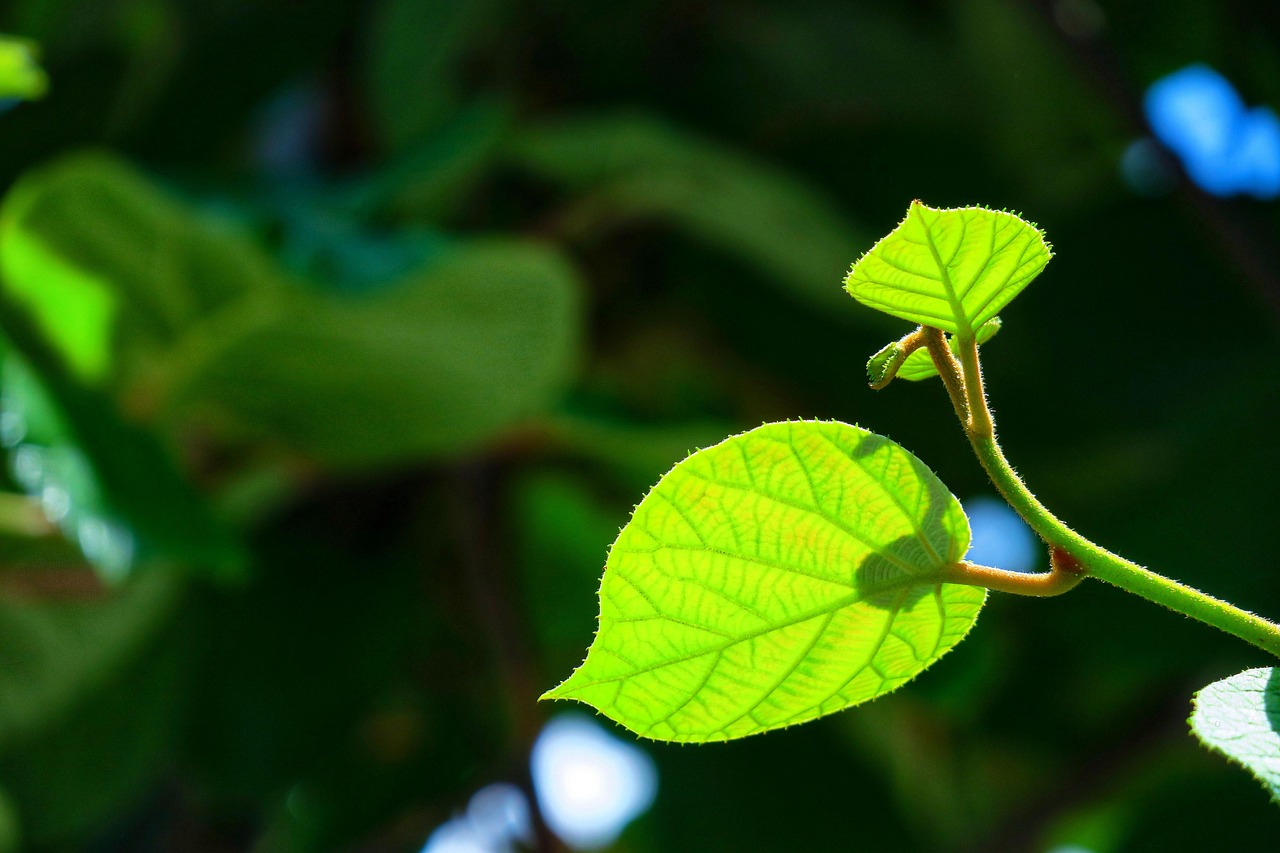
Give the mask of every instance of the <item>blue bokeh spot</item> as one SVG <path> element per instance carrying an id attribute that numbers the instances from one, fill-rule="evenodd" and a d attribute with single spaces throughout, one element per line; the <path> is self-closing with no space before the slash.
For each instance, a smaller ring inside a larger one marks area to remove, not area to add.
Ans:
<path id="1" fill-rule="evenodd" d="M 1039 540 L 1025 522 L 1004 502 L 984 495 L 963 503 L 971 528 L 971 543 L 966 558 L 971 562 L 1015 572 L 1032 572 L 1036 567 L 1041 550 Z"/>
<path id="2" fill-rule="evenodd" d="M 1262 199 L 1280 197 L 1280 120 L 1269 107 L 1248 108 L 1232 84 L 1212 68 L 1198 63 L 1159 79 L 1148 89 L 1144 102 L 1146 116 L 1156 137 L 1179 158 L 1191 179 L 1205 191 L 1218 196 L 1249 195 Z"/>

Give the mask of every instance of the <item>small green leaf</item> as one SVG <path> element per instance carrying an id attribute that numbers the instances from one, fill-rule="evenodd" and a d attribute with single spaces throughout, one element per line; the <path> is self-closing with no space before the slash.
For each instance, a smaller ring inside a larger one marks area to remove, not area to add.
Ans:
<path id="1" fill-rule="evenodd" d="M 889 344 L 871 356 L 867 364 L 867 373 L 869 382 L 873 388 L 883 386 L 896 375 L 895 367 L 900 367 L 903 363 L 903 346 L 898 340 Z"/>
<path id="2" fill-rule="evenodd" d="M 48 80 L 44 70 L 38 65 L 38 48 L 34 43 L 27 40 L 0 35 L 0 100 L 15 98 L 30 100 L 42 97 L 48 86 Z"/>
<path id="3" fill-rule="evenodd" d="M 845 289 L 861 303 L 891 315 L 966 338 L 991 319 L 1037 276 L 1053 255 L 1040 229 L 1012 214 L 978 207 L 934 209 L 913 201 L 903 222 L 857 261 L 846 278 Z"/>
<path id="4" fill-rule="evenodd" d="M 1251 669 L 1213 683 L 1199 691 L 1194 698 L 1190 723 L 1192 730 L 1205 746 L 1241 765 L 1263 784 L 1276 802 L 1280 804 L 1280 670 L 1270 667 Z"/>
<path id="5" fill-rule="evenodd" d="M 666 475 L 642 501 L 612 547 L 602 582 L 600 628 L 583 665 L 543 698 L 570 698 L 585 702 L 640 735 L 662 740 L 701 742 L 731 739 L 810 720 L 874 698 L 904 684 L 956 644 L 974 623 L 987 591 L 939 582 L 943 567 L 962 558 L 969 543 L 968 523 L 957 500 L 917 458 L 888 439 L 840 422 L 790 422 L 765 425 L 689 456 Z"/>
<path id="6" fill-rule="evenodd" d="M 922 348 L 909 355 L 898 370 L 896 377 L 911 381 L 918 381 L 938 375 L 937 370 L 927 350 Z M 981 325 L 975 332 L 976 342 L 980 345 L 989 341 L 1001 330 L 1002 322 L 999 317 L 994 317 Z M 959 355 L 959 345 L 955 336 L 948 336 L 948 343 L 953 352 Z"/>

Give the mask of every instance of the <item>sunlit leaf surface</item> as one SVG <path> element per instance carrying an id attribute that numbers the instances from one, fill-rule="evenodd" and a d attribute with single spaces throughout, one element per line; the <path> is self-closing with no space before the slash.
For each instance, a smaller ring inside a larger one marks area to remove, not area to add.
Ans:
<path id="1" fill-rule="evenodd" d="M 1040 230 L 1013 214 L 981 208 L 934 209 L 913 201 L 903 222 L 855 263 L 846 280 L 846 290 L 863 304 L 900 318 L 941 329 L 962 337 L 972 337 L 978 328 L 991 319 L 1037 276 L 1053 255 Z"/>
<path id="2" fill-rule="evenodd" d="M 1268 667 L 1251 669 L 1208 685 L 1196 694 L 1190 723 L 1193 731 L 1205 745 L 1244 767 L 1262 783 L 1275 801 L 1280 802 L 1280 670 Z"/>
<path id="3" fill-rule="evenodd" d="M 902 685 L 955 645 L 973 625 L 986 594 L 984 589 L 940 583 L 940 567 L 963 558 L 970 536 L 961 505 L 919 460 L 897 444 L 863 429 L 836 422 L 790 422 L 766 425 L 693 454 L 667 474 L 642 501 L 610 551 L 601 590 L 600 630 L 583 665 L 547 697 L 580 699 L 639 734 L 657 739 L 696 742 L 731 739 L 798 723 L 872 699 Z"/>

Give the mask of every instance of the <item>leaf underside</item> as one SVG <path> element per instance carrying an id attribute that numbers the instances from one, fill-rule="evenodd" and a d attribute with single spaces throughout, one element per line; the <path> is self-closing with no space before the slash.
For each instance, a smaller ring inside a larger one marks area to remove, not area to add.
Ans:
<path id="1" fill-rule="evenodd" d="M 857 261 L 846 278 L 845 289 L 861 303 L 894 316 L 967 338 L 998 313 L 1038 275 L 1053 255 L 1040 229 L 1012 214 L 978 207 L 933 209 L 913 201 L 903 222 Z"/>
<path id="2" fill-rule="evenodd" d="M 1263 784 L 1275 802 L 1280 803 L 1280 671 L 1275 668 L 1255 668 L 1213 683 L 1199 691 L 1194 698 L 1194 709 L 1189 722 L 1193 731 L 1205 746 L 1241 765 Z"/>
<path id="3" fill-rule="evenodd" d="M 640 735 L 660 740 L 701 742 L 731 739 L 803 722 L 875 698 L 908 681 L 961 640 L 974 623 L 985 598 L 985 589 L 940 583 L 941 567 L 964 557 L 969 541 L 968 523 L 958 502 L 919 460 L 897 444 L 863 429 L 836 422 L 788 422 L 765 425 L 693 454 L 668 473 L 642 501 L 610 550 L 600 593 L 600 629 L 582 666 L 543 698 L 580 699 Z"/>

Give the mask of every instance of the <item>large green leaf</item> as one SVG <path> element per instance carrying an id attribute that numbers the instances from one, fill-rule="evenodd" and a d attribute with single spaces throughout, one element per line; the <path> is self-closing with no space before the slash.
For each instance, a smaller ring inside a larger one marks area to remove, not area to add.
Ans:
<path id="1" fill-rule="evenodd" d="M 792 292 L 824 308 L 838 307 L 838 293 L 832 286 L 846 266 L 850 248 L 864 241 L 864 236 L 828 198 L 796 176 L 720 144 L 646 116 L 622 114 L 591 117 L 531 128 L 514 139 L 510 152 L 517 163 L 546 178 L 589 195 L 577 212 L 583 226 L 616 220 L 620 216 L 663 221 L 704 242 L 735 255 Z"/>
<path id="2" fill-rule="evenodd" d="M 978 328 L 991 319 L 1037 276 L 1053 255 L 1040 230 L 1013 214 L 976 207 L 935 210 L 915 200 L 902 223 L 855 262 L 846 279 L 845 289 L 863 304 L 902 319 L 940 329 L 963 338 L 972 338 Z"/>
<path id="3" fill-rule="evenodd" d="M 958 502 L 916 457 L 886 438 L 839 422 L 791 422 L 765 425 L 693 454 L 668 473 L 641 503 L 611 549 L 602 583 L 600 629 L 583 665 L 545 697 L 582 700 L 637 733 L 655 739 L 696 742 L 730 739 L 798 723 L 872 699 L 904 684 L 956 644 L 974 624 L 986 590 L 941 582 L 944 567 L 963 558 L 969 539 L 968 523 Z"/>
<path id="4" fill-rule="evenodd" d="M 1252 669 L 1213 683 L 1199 691 L 1194 698 L 1194 708 L 1190 721 L 1192 730 L 1206 746 L 1242 766 L 1258 779 L 1276 802 L 1280 803 L 1280 669 L 1268 667 Z"/>
<path id="5" fill-rule="evenodd" d="M 274 440 L 338 466 L 371 465 L 407 457 L 425 457 L 464 451 L 553 403 L 576 367 L 579 318 L 579 285 L 573 269 L 554 250 L 528 242 L 490 240 L 466 244 L 372 297 L 322 299 L 299 292 L 270 320 L 246 328 L 191 369 L 171 404 L 181 411 L 211 415 L 248 438 Z"/>

